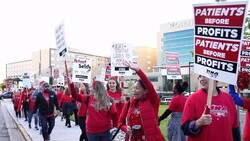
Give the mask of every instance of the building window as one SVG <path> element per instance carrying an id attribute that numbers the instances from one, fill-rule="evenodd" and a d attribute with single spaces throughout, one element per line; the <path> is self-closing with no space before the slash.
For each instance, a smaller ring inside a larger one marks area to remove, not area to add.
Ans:
<path id="1" fill-rule="evenodd" d="M 158 77 L 156 76 L 148 76 L 148 79 L 152 82 L 158 82 Z"/>

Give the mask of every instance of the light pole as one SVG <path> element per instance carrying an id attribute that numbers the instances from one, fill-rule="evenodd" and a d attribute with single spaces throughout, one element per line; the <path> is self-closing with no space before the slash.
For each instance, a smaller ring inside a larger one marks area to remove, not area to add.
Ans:
<path id="1" fill-rule="evenodd" d="M 191 93 L 191 64 L 195 63 L 193 62 L 189 62 L 189 96 Z"/>

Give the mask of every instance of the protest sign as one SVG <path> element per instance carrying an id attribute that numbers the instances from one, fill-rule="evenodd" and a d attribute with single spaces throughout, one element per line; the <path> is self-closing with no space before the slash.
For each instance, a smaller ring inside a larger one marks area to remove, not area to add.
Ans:
<path id="1" fill-rule="evenodd" d="M 236 85 L 237 81 L 238 69 L 238 62 L 240 55 L 241 46 L 241 42 L 243 31 L 245 18 L 245 14 L 247 9 L 247 1 L 242 2 L 226 2 L 222 3 L 202 4 L 194 4 L 194 17 L 195 21 L 194 34 L 194 45 L 195 55 L 194 68 L 194 72 L 205 76 L 211 79 L 231 84 Z"/>

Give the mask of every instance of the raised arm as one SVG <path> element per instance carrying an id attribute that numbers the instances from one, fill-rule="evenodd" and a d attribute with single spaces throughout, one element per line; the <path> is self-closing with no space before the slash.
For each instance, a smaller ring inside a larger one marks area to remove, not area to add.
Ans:
<path id="1" fill-rule="evenodd" d="M 229 93 L 233 100 L 235 104 L 239 106 L 243 106 L 243 100 L 239 97 L 238 93 L 235 92 L 235 89 L 233 85 L 229 84 L 228 91 L 229 89 Z"/>
<path id="2" fill-rule="evenodd" d="M 129 67 L 131 69 L 137 72 L 138 76 L 140 77 L 144 84 L 147 90 L 149 95 L 148 95 L 150 100 L 153 105 L 158 105 L 159 107 L 160 100 L 152 84 L 143 71 L 140 69 L 139 68 L 137 64 L 133 64 L 132 62 L 128 62 L 126 61 L 125 60 L 124 65 Z"/>

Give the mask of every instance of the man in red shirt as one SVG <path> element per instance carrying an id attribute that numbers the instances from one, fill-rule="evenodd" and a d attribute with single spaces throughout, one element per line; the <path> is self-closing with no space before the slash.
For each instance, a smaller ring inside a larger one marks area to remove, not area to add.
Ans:
<path id="1" fill-rule="evenodd" d="M 239 131 L 237 113 L 236 108 L 232 99 L 228 93 L 222 91 L 214 86 L 211 106 L 209 114 L 205 114 L 204 109 L 206 105 L 207 97 L 207 93 L 209 85 L 209 78 L 200 75 L 198 78 L 201 86 L 201 89 L 194 93 L 188 98 L 184 107 L 183 117 L 182 122 L 182 127 L 184 134 L 188 136 L 188 141 L 239 141 L 241 137 Z"/>

